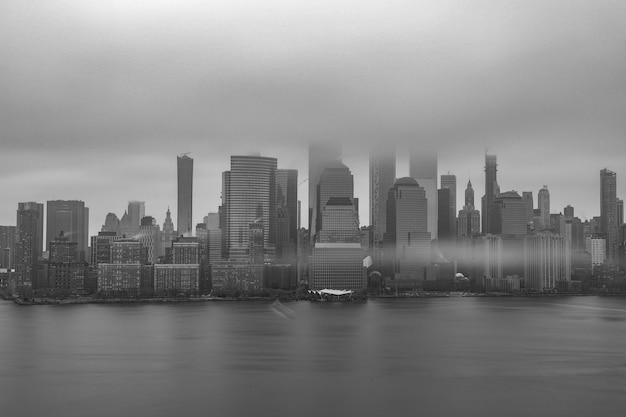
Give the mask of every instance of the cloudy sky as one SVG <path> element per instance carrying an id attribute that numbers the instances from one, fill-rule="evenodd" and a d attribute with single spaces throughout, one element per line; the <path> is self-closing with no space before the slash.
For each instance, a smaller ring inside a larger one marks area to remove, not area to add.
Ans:
<path id="1" fill-rule="evenodd" d="M 307 142 L 318 140 L 341 141 L 345 162 L 355 174 L 357 198 L 368 201 L 367 146 L 376 141 L 399 145 L 398 176 L 408 175 L 404 148 L 433 144 L 439 146 L 439 172 L 457 174 L 460 204 L 466 180 L 471 177 L 478 198 L 484 193 L 484 151 L 498 155 L 501 190 L 532 190 L 535 196 L 544 183 L 550 189 L 553 213 L 570 203 L 582 219 L 599 215 L 599 170 L 606 167 L 618 173 L 618 197 L 626 197 L 626 3 L 622 1 L 327 1 L 267 0 L 261 1 L 77 0 L 39 1 L 3 0 L 0 7 L 0 224 L 14 225 L 17 202 L 80 198 L 91 208 L 91 235 L 96 233 L 110 210 L 121 216 L 129 200 L 146 200 L 146 212 L 162 223 L 168 205 L 176 213 L 176 155 L 188 151 L 195 161 L 194 214 L 198 221 L 220 204 L 221 172 L 229 168 L 229 155 L 259 151 L 264 155 L 277 157 L 280 168 L 299 168 L 301 181 L 307 177 Z M 299 188 L 303 207 L 307 206 L 307 182 Z M 361 222 L 368 223 L 367 203 L 361 205 Z"/>

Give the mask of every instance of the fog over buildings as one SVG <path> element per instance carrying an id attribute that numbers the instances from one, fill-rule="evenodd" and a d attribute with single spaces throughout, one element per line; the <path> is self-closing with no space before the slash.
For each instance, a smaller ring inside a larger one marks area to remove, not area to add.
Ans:
<path id="1" fill-rule="evenodd" d="M 229 169 L 230 155 L 247 155 L 253 150 L 277 159 L 280 169 L 298 169 L 300 182 L 307 178 L 308 143 L 320 140 L 342 144 L 342 160 L 354 176 L 354 196 L 359 199 L 360 224 L 369 224 L 368 144 L 393 143 L 398 150 L 397 178 L 409 175 L 408 149 L 437 145 L 439 174 L 454 174 L 460 186 L 471 180 L 478 200 L 484 193 L 484 152 L 498 156 L 497 180 L 503 191 L 537 191 L 548 185 L 552 213 L 570 204 L 582 219 L 600 215 L 599 169 L 607 168 L 621 174 L 626 152 L 623 108 L 626 101 L 626 30 L 623 25 L 626 5 L 613 1 L 585 2 L 555 1 L 522 3 L 504 2 L 327 2 L 212 2 L 172 1 L 140 2 L 110 1 L 24 2 L 8 0 L 0 8 L 0 147 L 0 184 L 5 196 L 0 207 L 0 224 L 15 224 L 17 201 L 80 200 L 89 208 L 90 235 L 99 230 L 109 211 L 121 218 L 129 201 L 145 201 L 145 212 L 161 224 L 169 206 L 176 220 L 176 155 L 187 152 L 194 161 L 193 224 L 220 205 L 221 173 Z M 306 181 L 297 190 L 303 208 L 309 207 Z M 625 182 L 617 180 L 617 197 L 626 195 Z M 463 207 L 462 193 L 457 192 L 457 207 Z"/>

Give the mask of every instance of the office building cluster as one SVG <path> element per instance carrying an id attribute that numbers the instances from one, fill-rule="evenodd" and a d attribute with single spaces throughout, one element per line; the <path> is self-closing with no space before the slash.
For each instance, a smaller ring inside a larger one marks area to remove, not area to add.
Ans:
<path id="1" fill-rule="evenodd" d="M 354 195 L 354 176 L 343 160 L 338 144 L 316 143 L 309 146 L 308 178 L 299 181 L 297 169 L 280 169 L 276 158 L 258 155 L 232 155 L 229 170 L 222 173 L 221 204 L 195 225 L 193 218 L 193 160 L 187 153 L 177 156 L 178 197 L 175 222 L 168 207 L 163 224 L 147 214 L 145 201 L 130 201 L 121 218 L 114 213 L 107 214 L 99 233 L 89 236 L 89 208 L 80 200 L 60 200 L 18 203 L 16 226 L 0 226 L 0 285 L 24 296 L 94 294 L 104 297 L 132 297 L 255 294 L 270 290 L 292 291 L 297 288 L 366 291 L 381 293 L 461 289 L 510 292 L 579 291 L 592 277 L 598 284 L 623 279 L 625 245 L 622 201 L 616 195 L 616 174 L 608 169 L 600 170 L 600 216 L 584 221 L 574 215 L 574 208 L 570 206 L 555 214 L 550 206 L 550 191 L 545 185 L 538 191 L 536 207 L 532 191 L 501 190 L 497 177 L 498 166 L 496 155 L 485 155 L 485 191 L 478 211 L 471 180 L 461 194 L 455 174 L 438 175 L 436 151 L 413 148 L 409 153 L 409 177 L 396 178 L 396 150 L 391 146 L 371 148 L 369 163 L 369 201 L 370 225 L 360 226 L 358 197 Z M 308 227 L 301 227 L 298 186 L 308 180 Z M 463 196 L 463 204 L 457 211 L 457 195 Z"/>

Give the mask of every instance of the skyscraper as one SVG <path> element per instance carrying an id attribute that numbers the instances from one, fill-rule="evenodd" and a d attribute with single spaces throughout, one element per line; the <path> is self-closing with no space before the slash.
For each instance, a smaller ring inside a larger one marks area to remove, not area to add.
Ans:
<path id="1" fill-rule="evenodd" d="M 249 258 L 249 249 L 250 223 L 262 222 L 264 236 L 263 240 L 265 250 L 271 257 L 275 247 L 276 195 L 276 177 L 277 159 L 258 155 L 251 156 L 231 156 L 231 170 L 224 174 L 223 208 L 225 225 L 224 236 L 227 255 L 231 260 L 246 262 Z"/>
<path id="2" fill-rule="evenodd" d="M 0 226 L 0 268 L 4 268 L 13 269 L 13 259 L 15 252 L 16 226 Z"/>
<path id="3" fill-rule="evenodd" d="M 522 194 L 522 198 L 526 206 L 526 220 L 527 224 L 531 224 L 533 223 L 534 211 L 534 204 L 532 191 L 523 191 Z"/>
<path id="4" fill-rule="evenodd" d="M 276 178 L 277 216 L 282 219 L 283 226 L 281 231 L 286 235 L 287 239 L 285 242 L 277 237 L 277 246 L 281 240 L 281 252 L 288 246 L 294 249 L 286 252 L 293 252 L 295 255 L 295 250 L 297 241 L 298 201 L 297 189 L 298 179 L 298 171 L 294 169 L 277 169 L 276 174 Z M 280 215 L 278 212 L 280 208 Z"/>
<path id="5" fill-rule="evenodd" d="M 326 205 L 331 198 L 347 198 L 354 203 L 354 180 L 349 168 L 339 161 L 335 161 L 328 165 L 320 176 L 318 186 L 316 214 L 316 227 L 315 234 L 319 233 L 323 226 L 322 222 L 323 218 L 322 214 Z"/>
<path id="6" fill-rule="evenodd" d="M 545 184 L 542 189 L 538 193 L 538 208 L 540 212 L 540 220 L 541 230 L 547 230 L 551 229 L 550 212 L 550 197 L 548 189 Z"/>
<path id="7" fill-rule="evenodd" d="M 387 233 L 385 237 L 385 262 L 392 265 L 392 272 L 399 287 L 406 288 L 415 288 L 418 281 L 423 281 L 425 267 L 430 264 L 431 252 L 431 236 L 427 231 L 428 223 L 427 218 L 428 206 L 425 190 L 420 186 L 414 178 L 403 177 L 397 180 L 393 188 L 389 190 L 387 201 Z"/>
<path id="8" fill-rule="evenodd" d="M 128 209 L 120 221 L 120 233 L 124 236 L 131 238 L 139 233 L 139 229 L 141 224 L 141 220 L 145 215 L 145 201 L 129 201 L 128 205 Z"/>
<path id="9" fill-rule="evenodd" d="M 76 242 L 80 262 L 85 262 L 88 258 L 88 250 L 89 236 L 88 232 L 89 220 L 89 210 L 85 205 L 83 201 L 73 200 L 56 200 L 47 202 L 47 216 L 46 237 L 48 250 L 51 242 L 63 232 L 64 236 L 71 242 Z"/>
<path id="10" fill-rule="evenodd" d="M 490 223 L 493 234 L 500 235 L 504 235 L 522 237 L 527 234 L 526 219 L 526 206 L 520 195 L 514 191 L 508 191 L 499 194 L 494 200 L 492 207 Z"/>
<path id="11" fill-rule="evenodd" d="M 37 262 L 42 253 L 43 229 L 43 204 L 32 202 L 18 203 L 16 230 L 15 256 L 14 261 L 16 272 L 16 289 L 23 287 L 37 288 Z"/>
<path id="12" fill-rule="evenodd" d="M 177 157 L 178 200 L 177 217 L 177 231 L 178 235 L 191 236 L 193 232 L 192 213 L 193 187 L 193 159 L 186 154 L 182 154 Z"/>
<path id="13" fill-rule="evenodd" d="M 471 183 L 468 179 L 468 183 L 465 192 L 465 204 L 458 214 L 457 237 L 471 237 L 480 233 L 480 215 L 479 211 L 475 209 L 474 202 L 474 191 Z"/>
<path id="14" fill-rule="evenodd" d="M 456 225 L 457 203 L 457 195 L 456 191 L 457 187 L 456 180 L 456 176 L 452 174 L 445 174 L 441 176 L 441 189 L 450 189 L 450 197 L 448 209 L 448 227 L 452 237 L 456 236 Z"/>
<path id="15" fill-rule="evenodd" d="M 326 167 L 332 163 L 341 160 L 341 146 L 337 143 L 332 143 L 328 142 L 324 143 L 317 142 L 309 144 L 309 174 L 308 178 L 309 186 L 309 228 L 311 237 L 315 235 L 315 230 L 319 230 L 315 225 L 316 218 L 317 196 L 317 189 L 320 177 Z"/>
<path id="16" fill-rule="evenodd" d="M 416 179 L 420 186 L 424 189 L 428 204 L 428 209 L 427 230 L 431 235 L 431 239 L 438 239 L 438 202 L 437 181 L 438 177 L 437 172 L 437 152 L 431 149 L 414 146 L 411 150 L 409 165 L 410 177 Z"/>
<path id="17" fill-rule="evenodd" d="M 618 223 L 617 204 L 616 189 L 617 185 L 616 180 L 616 173 L 606 169 L 600 170 L 600 210 L 601 232 L 606 241 L 606 254 L 607 262 L 611 265 L 616 265 L 618 261 L 617 251 L 618 249 Z"/>
<path id="18" fill-rule="evenodd" d="M 394 185 L 396 174 L 396 152 L 394 146 L 381 147 L 370 149 L 369 175 L 370 185 L 370 223 L 372 227 L 372 240 L 375 256 L 378 256 L 380 244 L 386 232 L 386 224 L 387 220 L 386 211 L 387 207 L 386 202 L 389 191 Z"/>
<path id="19" fill-rule="evenodd" d="M 492 233 L 491 224 L 491 218 L 492 206 L 495 199 L 500 193 L 499 186 L 497 182 L 497 159 L 496 155 L 491 155 L 485 154 L 485 193 L 482 199 L 482 233 L 485 234 Z"/>

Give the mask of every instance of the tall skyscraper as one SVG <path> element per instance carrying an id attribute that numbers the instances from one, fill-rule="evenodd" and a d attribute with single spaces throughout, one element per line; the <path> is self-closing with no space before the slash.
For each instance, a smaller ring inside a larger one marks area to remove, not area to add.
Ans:
<path id="1" fill-rule="evenodd" d="M 465 204 L 458 214 L 457 237 L 471 237 L 480 233 L 480 215 L 479 211 L 475 209 L 474 202 L 474 191 L 471 183 L 468 179 L 468 183 L 465 192 Z"/>
<path id="2" fill-rule="evenodd" d="M 396 150 L 392 145 L 384 147 L 380 146 L 370 150 L 369 174 L 370 186 L 370 222 L 372 229 L 372 242 L 375 256 L 379 262 L 380 245 L 387 230 L 386 224 L 387 220 L 386 210 L 387 206 L 386 202 L 389 191 L 394 185 L 396 177 Z"/>
<path id="3" fill-rule="evenodd" d="M 16 226 L 0 226 L 0 268 L 4 268 L 13 269 L 13 259 L 15 252 Z"/>
<path id="4" fill-rule="evenodd" d="M 482 199 L 482 233 L 485 234 L 492 233 L 491 224 L 491 218 L 492 206 L 495 199 L 500 193 L 500 189 L 497 180 L 497 159 L 496 155 L 491 155 L 485 154 L 485 193 Z"/>
<path id="5" fill-rule="evenodd" d="M 423 281 L 425 267 L 430 264 L 431 252 L 431 235 L 427 232 L 428 222 L 428 204 L 425 191 L 414 178 L 405 177 L 397 180 L 393 188 L 389 190 L 387 201 L 387 232 L 385 236 L 385 258 L 387 264 L 391 264 L 394 277 L 399 287 L 406 288 L 415 288 L 418 281 Z"/>
<path id="6" fill-rule="evenodd" d="M 354 180 L 349 168 L 339 161 L 335 161 L 325 168 L 323 172 L 320 176 L 318 186 L 316 214 L 316 236 L 323 227 L 323 218 L 322 214 L 326 205 L 331 198 L 347 198 L 354 203 Z"/>
<path id="7" fill-rule="evenodd" d="M 250 223 L 262 223 L 264 236 L 263 240 L 265 250 L 271 259 L 275 248 L 276 194 L 276 180 L 277 158 L 254 156 L 231 156 L 231 170 L 224 174 L 224 191 L 222 195 L 225 225 L 224 236 L 227 255 L 231 260 L 246 262 L 249 258 L 249 249 Z"/>
<path id="8" fill-rule="evenodd" d="M 88 258 L 88 251 L 89 235 L 88 231 L 89 221 L 89 210 L 85 205 L 83 201 L 73 200 L 56 200 L 47 202 L 47 216 L 46 237 L 48 250 L 51 242 L 63 232 L 64 236 L 71 242 L 76 242 L 78 251 L 79 261 L 84 263 Z"/>
<path id="9" fill-rule="evenodd" d="M 16 289 L 23 287 L 37 288 L 37 262 L 42 253 L 43 229 L 43 204 L 32 202 L 18 203 L 16 230 L 15 254 L 14 263 L 16 271 Z"/>
<path id="10" fill-rule="evenodd" d="M 526 220 L 527 224 L 531 224 L 533 223 L 534 211 L 534 204 L 532 191 L 523 191 L 522 194 L 522 198 L 526 206 Z"/>
<path id="11" fill-rule="evenodd" d="M 493 234 L 500 235 L 504 235 L 522 237 L 527 234 L 526 219 L 526 206 L 520 195 L 514 191 L 502 192 L 494 200 L 492 207 L 490 223 Z"/>
<path id="12" fill-rule="evenodd" d="M 457 203 L 457 185 L 456 176 L 448 173 L 448 174 L 441 175 L 441 189 L 450 189 L 450 197 L 448 209 L 449 214 L 448 219 L 449 226 L 448 227 L 452 237 L 456 236 L 456 225 Z"/>
<path id="13" fill-rule="evenodd" d="M 178 235 L 191 236 L 193 232 L 192 212 L 193 190 L 193 159 L 186 154 L 182 154 L 177 157 L 178 198 L 177 219 L 177 231 Z"/>
<path id="14" fill-rule="evenodd" d="M 327 166 L 336 161 L 341 161 L 341 146 L 337 143 L 324 142 L 326 143 L 317 142 L 309 144 L 309 174 L 308 178 L 309 186 L 309 227 L 311 239 L 315 235 L 315 231 L 320 229 L 315 225 L 317 213 L 316 211 L 317 205 L 317 189 L 320 177 Z"/>
<path id="15" fill-rule="evenodd" d="M 310 287 L 314 289 L 322 289 L 327 288 L 356 290 L 364 288 L 366 284 L 365 269 L 363 265 L 364 254 L 361 245 L 358 215 L 352 199 L 347 197 L 331 197 L 326 202 L 322 211 L 322 227 L 318 235 L 318 240 L 313 250 L 313 262 L 312 275 L 310 281 Z M 324 184 L 322 179 L 319 184 Z"/>
<path id="16" fill-rule="evenodd" d="M 131 238 L 139 233 L 139 229 L 141 224 L 141 220 L 145 215 L 145 201 L 129 201 L 128 205 L 128 209 L 120 221 L 120 233 L 128 238 Z"/>
<path id="17" fill-rule="evenodd" d="M 617 221 L 618 227 L 624 224 L 624 203 L 622 199 L 617 199 Z"/>
<path id="18" fill-rule="evenodd" d="M 556 288 L 559 281 L 569 281 L 571 274 L 571 252 L 569 244 L 565 238 L 548 232 L 534 234 L 524 237 L 524 274 L 528 288 L 539 290 Z"/>
<path id="19" fill-rule="evenodd" d="M 159 256 L 165 256 L 167 251 L 172 249 L 172 243 L 177 237 L 173 224 L 171 217 L 171 213 L 169 207 L 166 212 L 166 217 L 163 224 L 163 228 L 161 234 L 161 240 L 160 251 Z"/>
<path id="20" fill-rule="evenodd" d="M 616 192 L 617 186 L 616 177 L 616 173 L 606 169 L 600 170 L 600 210 L 601 232 L 606 240 L 606 254 L 607 262 L 611 265 L 617 265 L 618 261 L 618 226 L 617 199 Z"/>
<path id="21" fill-rule="evenodd" d="M 541 230 L 547 230 L 551 229 L 550 214 L 550 197 L 548 189 L 545 184 L 542 189 L 538 193 L 538 208 L 540 212 L 540 220 Z"/>
<path id="22" fill-rule="evenodd" d="M 277 215 L 282 219 L 283 226 L 288 227 L 281 227 L 283 234 L 286 234 L 287 240 L 285 243 L 277 235 L 277 244 L 281 241 L 281 252 L 285 245 L 293 248 L 294 255 L 297 241 L 298 201 L 297 189 L 298 179 L 298 171 L 294 169 L 277 169 L 276 174 L 276 179 Z M 278 209 L 282 214 L 278 215 Z"/>
<path id="23" fill-rule="evenodd" d="M 438 202 L 437 181 L 438 177 L 437 170 L 437 152 L 431 149 L 414 146 L 411 150 L 409 165 L 410 177 L 416 179 L 419 185 L 424 189 L 428 203 L 428 209 L 427 230 L 431 235 L 431 239 L 438 239 Z"/>

